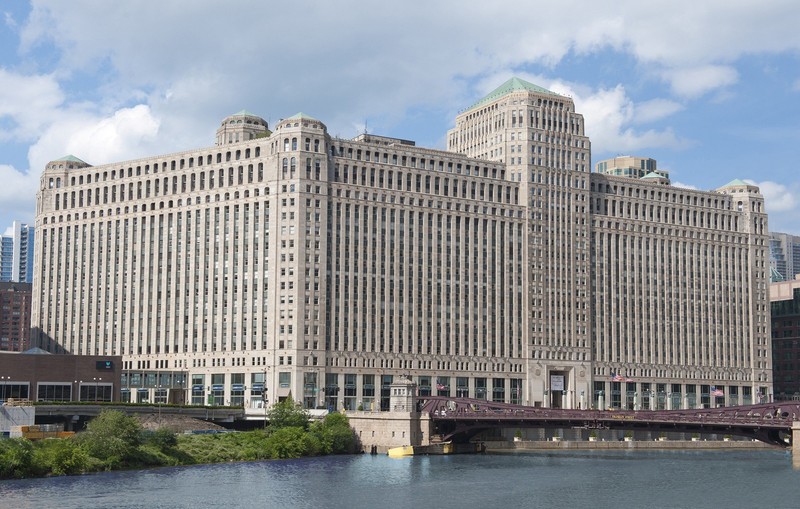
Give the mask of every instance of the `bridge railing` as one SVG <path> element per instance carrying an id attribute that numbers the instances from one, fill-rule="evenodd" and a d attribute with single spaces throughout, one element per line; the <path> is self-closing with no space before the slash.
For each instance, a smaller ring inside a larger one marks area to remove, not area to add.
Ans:
<path id="1" fill-rule="evenodd" d="M 667 410 L 611 410 L 607 411 L 597 410 L 561 409 L 532 407 L 465 398 L 452 398 L 439 396 L 419 397 L 421 411 L 427 412 L 435 419 L 470 419 L 491 417 L 498 419 L 516 419 L 533 418 L 543 420 L 580 420 L 595 421 L 622 420 L 645 421 L 651 423 L 692 423 L 757 425 L 780 428 L 791 427 L 792 422 L 800 420 L 800 404 L 795 401 L 745 406 L 727 407 L 711 409 Z"/>

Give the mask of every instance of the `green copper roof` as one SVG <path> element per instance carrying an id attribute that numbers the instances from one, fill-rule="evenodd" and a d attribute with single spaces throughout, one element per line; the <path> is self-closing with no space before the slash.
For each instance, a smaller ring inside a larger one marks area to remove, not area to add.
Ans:
<path id="1" fill-rule="evenodd" d="M 287 120 L 304 120 L 319 121 L 319 120 L 315 118 L 305 114 L 301 112 L 298 113 L 288 118 Z"/>
<path id="2" fill-rule="evenodd" d="M 745 182 L 740 179 L 735 179 L 723 186 L 722 185 L 723 188 L 728 187 L 746 186 L 750 186 L 751 185 Z"/>
<path id="3" fill-rule="evenodd" d="M 468 108 L 467 110 L 474 108 L 497 99 L 512 92 L 519 91 L 528 91 L 562 97 L 561 95 L 521 79 L 513 77 L 498 87 Z"/>
<path id="4" fill-rule="evenodd" d="M 257 117 L 259 116 L 255 114 L 244 109 L 230 116 L 252 116 Z"/>
<path id="5" fill-rule="evenodd" d="M 86 163 L 80 159 L 72 155 L 68 155 L 61 158 L 55 160 L 55 161 L 70 162 L 74 162 L 84 164 L 88 164 Z"/>
<path id="6" fill-rule="evenodd" d="M 658 178 L 659 179 L 666 178 L 662 175 L 658 174 L 654 172 L 651 172 L 646 175 L 640 178 L 643 179 L 654 179 Z"/>

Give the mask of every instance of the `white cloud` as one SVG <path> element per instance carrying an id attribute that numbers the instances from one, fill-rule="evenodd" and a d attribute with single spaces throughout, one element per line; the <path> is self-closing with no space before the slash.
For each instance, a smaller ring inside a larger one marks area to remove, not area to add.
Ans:
<path id="1" fill-rule="evenodd" d="M 64 95 L 56 79 L 51 75 L 23 75 L 0 68 L 0 119 L 6 118 L 11 120 L 11 129 L 7 131 L 0 131 L 0 140 L 29 141 L 36 138 L 44 126 L 51 122 L 53 113 L 64 102 Z"/>
<path id="2" fill-rule="evenodd" d="M 770 181 L 757 182 L 752 180 L 744 180 L 748 183 L 759 187 L 761 193 L 764 197 L 766 212 L 786 212 L 796 209 L 798 205 L 797 190 L 782 184 Z"/>
<path id="3" fill-rule="evenodd" d="M 652 100 L 641 102 L 635 106 L 635 114 L 632 122 L 638 124 L 644 124 L 664 119 L 684 109 L 683 105 L 677 102 L 665 99 L 652 99 Z"/>
<path id="4" fill-rule="evenodd" d="M 683 182 L 674 181 L 676 182 L 671 182 L 671 185 L 675 187 L 686 189 L 694 190 L 698 190 L 699 188 L 698 187 L 691 184 L 681 183 Z"/>
<path id="5" fill-rule="evenodd" d="M 636 123 L 639 109 L 627 95 L 624 88 L 619 85 L 611 89 L 602 89 L 584 96 L 574 93 L 576 110 L 582 112 L 586 120 L 586 132 L 592 141 L 592 150 L 596 153 L 608 152 L 625 153 L 634 153 L 641 150 L 662 147 L 676 148 L 687 145 L 687 141 L 680 139 L 671 129 L 638 131 L 628 126 Z M 664 104 L 644 104 L 644 116 L 652 118 L 662 115 L 667 115 L 670 109 Z"/>
<path id="6" fill-rule="evenodd" d="M 35 169 L 43 169 L 47 162 L 66 155 L 73 155 L 91 164 L 100 164 L 148 155 L 142 152 L 142 146 L 154 139 L 159 130 L 159 122 L 151 113 L 149 106 L 138 105 L 132 108 L 124 108 L 107 117 L 98 117 L 87 115 L 67 117 L 51 125 L 29 152 L 31 167 Z"/>
<path id="7" fill-rule="evenodd" d="M 665 79 L 670 82 L 673 92 L 680 96 L 691 98 L 697 97 L 714 90 L 726 87 L 735 83 L 738 81 L 738 74 L 736 70 L 729 66 L 709 65 L 694 67 L 673 69 L 666 71 L 662 74 Z"/>
<path id="8" fill-rule="evenodd" d="M 25 173 L 9 165 L 0 165 L 0 200 L 0 210 L 4 214 L 15 219 L 21 220 L 32 224 L 35 211 L 33 198 L 37 193 L 39 178 L 38 174 Z"/>

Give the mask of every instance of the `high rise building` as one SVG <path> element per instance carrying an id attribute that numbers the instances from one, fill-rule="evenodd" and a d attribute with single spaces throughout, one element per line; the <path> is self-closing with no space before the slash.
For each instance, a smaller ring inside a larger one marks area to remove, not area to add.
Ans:
<path id="1" fill-rule="evenodd" d="M 0 281 L 28 282 L 32 282 L 34 251 L 34 227 L 14 220 L 8 234 L 0 236 Z"/>
<path id="2" fill-rule="evenodd" d="M 766 217 L 759 189 L 736 180 L 711 193 L 671 187 L 665 180 L 590 174 L 590 143 L 572 99 L 514 78 L 459 114 L 447 138 L 447 151 L 419 148 L 412 141 L 365 134 L 350 140 L 331 137 L 322 121 L 301 113 L 279 121 L 270 132 L 264 120 L 244 111 L 223 120 L 213 147 L 95 166 L 70 156 L 47 164 L 39 189 L 36 225 L 39 229 L 33 312 L 34 340 L 46 350 L 98 355 L 122 355 L 130 398 L 158 382 L 193 403 L 259 404 L 266 389 L 269 402 L 292 396 L 307 406 L 389 408 L 389 385 L 396 376 L 412 375 L 421 393 L 473 397 L 550 407 L 678 408 L 751 402 L 771 391 L 771 361 L 768 326 Z M 723 391 L 725 397 L 712 396 L 711 386 Z"/>
<path id="3" fill-rule="evenodd" d="M 800 274 L 800 236 L 777 232 L 770 232 L 770 258 L 771 278 L 773 282 L 788 281 L 792 281 L 795 275 Z"/>
<path id="4" fill-rule="evenodd" d="M 31 290 L 32 286 L 30 283 L 0 282 L 0 351 L 24 351 L 28 349 L 31 329 Z"/>
<path id="5" fill-rule="evenodd" d="M 800 274 L 794 279 L 789 281 L 775 282 L 770 285 L 770 294 L 773 360 L 774 374 L 774 390 L 776 399 L 783 400 L 800 400 Z"/>

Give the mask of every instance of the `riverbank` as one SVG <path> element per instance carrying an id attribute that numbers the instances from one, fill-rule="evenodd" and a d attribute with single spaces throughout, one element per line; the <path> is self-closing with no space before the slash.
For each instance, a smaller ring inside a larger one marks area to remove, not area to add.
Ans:
<path id="1" fill-rule="evenodd" d="M 511 452 L 521 450 L 537 451 L 556 450 L 741 450 L 783 450 L 778 447 L 756 441 L 703 441 L 668 440 L 664 441 L 489 441 L 485 442 L 487 451 L 494 452 Z"/>

